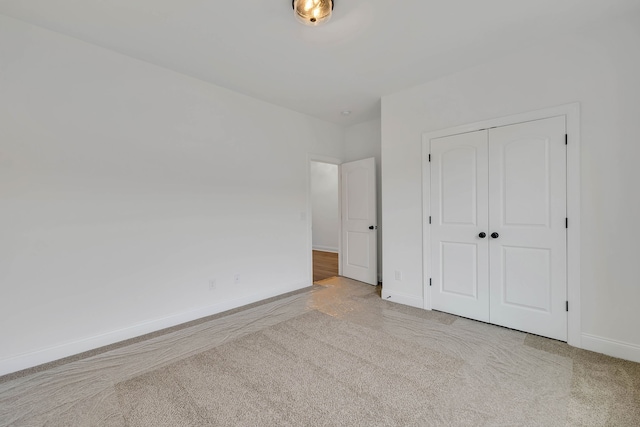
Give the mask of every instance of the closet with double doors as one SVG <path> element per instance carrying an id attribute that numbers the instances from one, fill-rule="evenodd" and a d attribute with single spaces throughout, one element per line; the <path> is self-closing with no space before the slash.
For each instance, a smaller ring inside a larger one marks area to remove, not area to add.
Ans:
<path id="1" fill-rule="evenodd" d="M 434 309 L 560 340 L 567 341 L 567 242 L 566 129 L 565 116 L 550 118 L 432 139 L 430 145 L 430 228 L 431 305 Z"/>

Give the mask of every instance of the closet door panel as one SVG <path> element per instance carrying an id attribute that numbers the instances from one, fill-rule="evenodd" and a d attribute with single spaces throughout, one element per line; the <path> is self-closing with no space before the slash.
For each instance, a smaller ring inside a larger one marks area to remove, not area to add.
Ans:
<path id="1" fill-rule="evenodd" d="M 487 232 L 488 219 L 487 168 L 487 130 L 431 140 L 431 259 L 432 285 L 431 290 L 432 308 L 483 321 L 489 321 L 488 246 L 487 238 L 481 238 L 478 234 Z"/>
<path id="2" fill-rule="evenodd" d="M 490 240 L 490 322 L 516 329 L 566 341 L 567 335 L 565 302 L 566 298 L 566 168 L 565 117 L 557 117 L 491 129 L 489 134 L 489 234 L 496 233 Z"/>

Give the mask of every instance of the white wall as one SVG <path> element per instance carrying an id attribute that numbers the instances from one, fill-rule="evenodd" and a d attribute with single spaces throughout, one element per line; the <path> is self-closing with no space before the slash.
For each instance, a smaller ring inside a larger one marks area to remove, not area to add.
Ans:
<path id="1" fill-rule="evenodd" d="M 384 292 L 398 295 L 408 302 L 422 302 L 421 133 L 574 102 L 581 102 L 582 164 L 582 220 L 581 273 L 583 345 L 592 349 L 598 343 L 608 348 L 626 349 L 640 358 L 640 288 L 638 280 L 640 197 L 639 138 L 640 130 L 640 15 L 632 15 L 615 22 L 603 23 L 573 35 L 383 98 L 382 105 L 382 129 L 384 245 Z M 403 271 L 403 281 L 394 281 L 394 270 Z"/>
<path id="2" fill-rule="evenodd" d="M 366 122 L 348 127 L 345 131 L 344 148 L 344 161 L 349 162 L 374 157 L 376 165 L 377 197 L 378 235 L 378 274 L 379 280 L 382 280 L 382 227 L 383 223 L 382 216 L 381 164 L 381 119 L 376 119 L 371 121 Z"/>
<path id="3" fill-rule="evenodd" d="M 311 162 L 310 171 L 310 180 L 312 215 L 312 239 L 313 249 L 327 251 L 339 252 L 339 227 L 340 223 L 339 204 L 339 190 L 338 165 L 319 162 Z"/>
<path id="4" fill-rule="evenodd" d="M 0 237 L 0 370 L 2 374 L 312 284 L 308 258 L 307 184 L 308 152 L 341 158 L 343 149 L 343 129 L 333 125 L 63 36 L 0 16 Z M 216 290 L 209 291 L 209 279 L 216 279 Z M 233 274 L 240 274 L 240 283 L 233 284 Z"/>

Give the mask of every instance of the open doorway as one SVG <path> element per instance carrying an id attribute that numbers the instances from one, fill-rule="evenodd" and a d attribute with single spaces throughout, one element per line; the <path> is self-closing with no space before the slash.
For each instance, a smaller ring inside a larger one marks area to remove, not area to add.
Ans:
<path id="1" fill-rule="evenodd" d="M 340 246 L 340 194 L 339 165 L 317 161 L 310 161 L 310 185 L 312 228 L 312 253 L 313 283 L 337 276 L 339 272 Z"/>
<path id="2" fill-rule="evenodd" d="M 343 163 L 336 159 L 309 155 L 309 165 L 308 197 L 308 212 L 311 217 L 308 230 L 309 277 L 313 283 L 339 275 L 375 286 L 379 284 L 378 239 L 377 211 L 379 207 L 377 200 L 376 169 L 375 157 Z M 314 279 L 314 250 L 316 254 L 317 273 Z M 302 212 L 301 219 L 306 218 L 306 214 Z M 327 258 L 332 259 L 327 264 Z M 337 259 L 337 273 L 335 268 Z"/>

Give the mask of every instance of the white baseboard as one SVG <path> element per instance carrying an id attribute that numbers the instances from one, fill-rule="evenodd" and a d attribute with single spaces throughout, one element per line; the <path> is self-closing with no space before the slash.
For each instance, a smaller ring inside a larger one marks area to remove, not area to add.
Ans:
<path id="1" fill-rule="evenodd" d="M 640 363 L 640 347 L 639 345 L 618 341 L 583 333 L 581 340 L 582 348 L 588 350 L 627 360 Z"/>
<path id="2" fill-rule="evenodd" d="M 0 376 L 12 373 L 102 347 L 178 325 L 240 307 L 310 286 L 312 283 L 305 282 L 272 289 L 267 291 L 189 311 L 175 314 L 165 317 L 141 323 L 95 336 L 86 338 L 31 352 L 0 361 Z"/>
<path id="3" fill-rule="evenodd" d="M 413 296 L 405 294 L 387 291 L 383 287 L 382 292 L 382 299 L 393 302 L 418 308 L 423 308 L 424 304 L 423 299 Z"/>
<path id="4" fill-rule="evenodd" d="M 335 253 L 339 253 L 339 249 L 338 248 L 323 246 L 319 246 L 315 245 L 311 248 L 314 250 L 318 251 Z"/>

